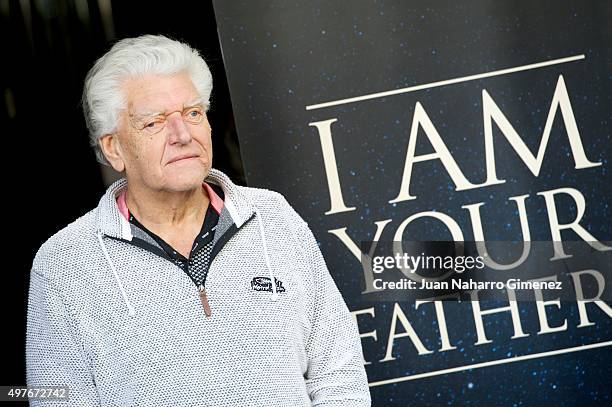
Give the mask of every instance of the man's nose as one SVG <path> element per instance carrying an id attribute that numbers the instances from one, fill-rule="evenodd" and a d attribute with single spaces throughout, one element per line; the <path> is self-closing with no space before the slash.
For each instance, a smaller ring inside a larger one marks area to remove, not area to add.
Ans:
<path id="1" fill-rule="evenodd" d="M 176 112 L 167 116 L 167 128 L 169 133 L 170 143 L 177 143 L 186 144 L 190 142 L 192 138 L 188 128 L 183 120 L 182 116 L 180 112 Z"/>

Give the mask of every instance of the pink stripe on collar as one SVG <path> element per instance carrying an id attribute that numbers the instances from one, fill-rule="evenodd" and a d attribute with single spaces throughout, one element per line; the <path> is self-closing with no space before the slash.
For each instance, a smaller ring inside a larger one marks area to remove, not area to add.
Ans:
<path id="1" fill-rule="evenodd" d="M 204 181 L 202 185 L 207 193 L 210 201 L 210 203 L 217 214 L 220 215 L 222 210 L 224 206 L 224 202 L 216 192 Z M 130 214 L 126 202 L 126 194 L 127 188 L 124 188 L 116 200 L 117 201 L 118 209 L 125 219 L 129 221 Z"/>
<path id="2" fill-rule="evenodd" d="M 126 204 L 126 197 L 125 199 L 127 188 L 124 188 L 118 197 L 117 200 L 118 207 L 120 212 L 124 217 L 125 219 L 129 221 L 129 211 Z"/>
<path id="3" fill-rule="evenodd" d="M 204 182 L 203 181 L 203 186 L 207 193 L 211 204 L 218 215 L 220 215 L 224 206 L 224 202 L 208 183 Z"/>

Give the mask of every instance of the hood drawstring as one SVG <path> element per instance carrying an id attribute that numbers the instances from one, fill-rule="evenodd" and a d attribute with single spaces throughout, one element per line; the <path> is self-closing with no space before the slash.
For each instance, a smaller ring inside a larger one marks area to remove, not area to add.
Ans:
<path id="1" fill-rule="evenodd" d="M 272 290 L 271 301 L 275 301 L 278 299 L 278 295 L 276 286 L 276 282 L 270 260 L 267 248 L 267 243 L 264 231 L 263 223 L 262 218 L 258 209 L 251 201 L 251 204 L 254 208 L 257 216 L 259 227 L 260 234 L 261 236 L 265 262 L 270 274 L 270 278 Z"/>
<path id="2" fill-rule="evenodd" d="M 128 309 L 128 316 L 135 316 L 135 310 L 128 298 L 126 292 L 120 279 L 118 275 L 115 267 L 109 255 L 106 247 L 103 241 L 103 235 L 101 231 L 98 231 L 97 236 L 100 246 L 111 269 L 113 273 L 119 287 L 121 294 L 126 305 Z"/>

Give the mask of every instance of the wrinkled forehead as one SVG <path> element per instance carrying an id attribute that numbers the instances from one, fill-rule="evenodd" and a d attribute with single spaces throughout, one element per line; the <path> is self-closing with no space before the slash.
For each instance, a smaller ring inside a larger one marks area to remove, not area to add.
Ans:
<path id="1" fill-rule="evenodd" d="M 183 109 L 189 106 L 195 106 L 204 102 L 198 93 L 189 75 L 181 73 L 173 75 L 151 75 L 129 78 L 124 81 L 123 86 L 124 95 L 126 99 L 128 111 L 133 114 L 142 115 L 161 114 Z"/>

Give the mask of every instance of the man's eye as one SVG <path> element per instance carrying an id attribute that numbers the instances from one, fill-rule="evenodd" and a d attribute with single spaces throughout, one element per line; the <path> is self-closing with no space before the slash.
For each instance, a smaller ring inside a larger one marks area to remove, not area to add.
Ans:
<path id="1" fill-rule="evenodd" d="M 188 113 L 188 117 L 193 118 L 199 118 L 202 114 L 202 112 L 197 109 L 193 109 L 195 110 L 190 110 Z"/>
<path id="2" fill-rule="evenodd" d="M 163 123 L 163 121 L 161 120 L 151 120 L 153 121 L 148 121 L 144 123 L 143 128 L 149 130 L 154 130 L 159 128 L 162 127 Z"/>

